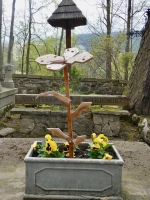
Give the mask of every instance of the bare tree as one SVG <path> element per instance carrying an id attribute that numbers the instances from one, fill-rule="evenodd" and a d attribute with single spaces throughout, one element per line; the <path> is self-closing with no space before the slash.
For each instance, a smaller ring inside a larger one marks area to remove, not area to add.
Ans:
<path id="1" fill-rule="evenodd" d="M 118 57 L 114 56 L 114 50 L 111 42 L 117 31 L 119 35 L 121 33 L 118 31 L 129 33 L 132 27 L 132 21 L 133 23 L 133 27 L 139 24 L 139 19 L 140 21 L 141 15 L 144 19 L 144 13 L 146 8 L 148 4 L 148 0 L 139 0 L 141 1 L 134 0 L 130 1 L 132 0 L 125 1 L 127 0 L 121 0 L 117 1 L 111 0 L 104 1 L 104 0 L 99 1 L 97 0 L 97 4 L 94 5 L 97 7 L 98 17 L 97 23 L 89 23 L 88 28 L 89 26 L 89 29 L 92 33 L 93 34 L 97 36 L 96 41 L 99 36 L 99 41 L 101 41 L 101 35 L 105 35 L 106 39 L 107 43 L 106 41 L 107 48 L 104 46 L 103 52 L 105 52 L 105 55 L 101 54 L 101 47 L 98 48 L 100 48 L 99 59 L 101 55 L 102 56 L 101 61 L 102 61 L 97 67 L 104 69 L 105 67 L 105 72 L 106 76 L 105 77 L 109 78 L 115 76 L 112 74 L 120 74 L 119 70 L 121 69 L 121 77 L 122 77 L 126 80 L 128 80 L 130 73 L 129 73 L 132 69 L 131 65 L 134 63 L 131 63 L 131 56 L 130 40 L 131 42 L 129 35 L 124 35 L 124 42 L 126 39 L 126 44 L 122 46 L 122 50 L 120 54 L 124 55 L 122 63 L 117 61 Z M 121 67 L 116 65 L 120 63 Z M 101 42 L 99 42 L 99 46 L 101 46 Z M 116 70 L 114 73 L 114 65 Z M 98 49 L 95 51 L 98 52 Z M 91 43 L 91 47 L 93 46 Z"/>
<path id="2" fill-rule="evenodd" d="M 26 61 L 26 74 L 27 76 L 29 72 L 30 60 L 30 49 L 32 37 L 32 29 L 34 29 L 33 24 L 36 24 L 36 20 L 34 20 L 34 14 L 38 13 L 41 10 L 46 7 L 50 4 L 56 1 L 52 0 L 51 1 L 50 3 L 49 0 L 47 4 L 47 1 L 44 1 L 42 3 L 40 7 L 36 8 L 34 8 L 34 2 L 35 4 L 34 0 L 30 0 L 28 1 L 29 3 L 29 14 L 28 29 L 28 39 L 27 46 Z M 44 5 L 43 3 L 44 2 Z"/>
<path id="3" fill-rule="evenodd" d="M 27 50 L 26 59 L 26 75 L 28 75 L 29 69 L 29 60 L 30 50 L 31 36 L 31 31 L 32 19 L 33 15 L 32 10 L 32 0 L 29 0 L 29 20 L 28 24 L 29 22 L 28 27 L 28 33 L 29 31 L 28 36 Z"/>
<path id="4" fill-rule="evenodd" d="M 128 5 L 127 20 L 127 33 L 131 32 L 130 31 L 131 25 L 131 13 L 132 7 L 131 0 L 128 0 Z M 124 79 L 127 80 L 128 80 L 128 71 L 129 61 L 127 58 L 126 61 L 124 65 L 125 72 L 124 76 L 125 75 Z M 130 51 L 130 37 L 128 33 L 127 36 L 127 40 L 125 50 L 126 53 Z"/>
<path id="5" fill-rule="evenodd" d="M 59 45 L 58 50 L 58 56 L 62 55 L 61 54 L 62 44 L 64 32 L 64 29 L 62 27 L 61 33 Z"/>
<path id="6" fill-rule="evenodd" d="M 111 79 L 112 74 L 111 71 L 112 71 L 111 66 L 111 47 L 109 41 L 110 41 L 111 29 L 111 16 L 110 12 L 111 6 L 111 0 L 107 0 L 107 4 L 106 8 L 107 12 L 107 18 L 106 23 L 107 31 L 108 47 L 108 51 L 105 53 L 107 53 L 106 58 L 106 77 L 107 79 Z"/>
<path id="7" fill-rule="evenodd" d="M 89 24 L 89 27 L 93 34 L 99 37 L 99 40 L 102 41 L 104 49 L 103 48 L 104 54 L 104 55 L 100 53 L 102 57 L 101 60 L 103 64 L 101 65 L 101 64 L 97 67 L 101 66 L 103 69 L 104 72 L 105 70 L 105 78 L 111 79 L 112 77 L 112 61 L 115 62 L 113 57 L 113 51 L 111 42 L 112 40 L 112 29 L 115 17 L 116 17 L 117 12 L 119 12 L 119 10 L 123 2 L 122 1 L 117 5 L 115 5 L 114 1 L 108 0 L 106 1 L 102 0 L 102 1 L 97 3 L 98 10 L 99 14 L 98 21 L 99 19 L 98 25 L 95 26 L 91 24 Z M 102 38 L 104 39 L 101 39 L 102 35 L 105 35 L 106 39 Z M 105 40 L 105 47 L 103 42 Z M 115 67 L 116 70 L 119 70 L 117 69 L 119 68 Z M 117 72 L 116 72 L 117 74 L 119 73 Z M 104 60 L 105 58 L 105 62 Z M 99 57 L 100 59 L 100 56 Z"/>
<path id="8" fill-rule="evenodd" d="M 12 7 L 11 23 L 10 29 L 9 42 L 8 53 L 7 58 L 7 62 L 10 63 L 11 63 L 11 58 L 12 50 L 14 42 L 14 34 L 13 30 L 14 26 L 15 10 L 15 6 L 16 0 L 13 0 Z"/>
<path id="9" fill-rule="evenodd" d="M 3 4 L 2 0 L 0 0 L 0 80 L 2 80 L 3 76 L 3 72 L 2 74 L 3 68 L 3 55 L 2 40 L 2 2 Z"/>

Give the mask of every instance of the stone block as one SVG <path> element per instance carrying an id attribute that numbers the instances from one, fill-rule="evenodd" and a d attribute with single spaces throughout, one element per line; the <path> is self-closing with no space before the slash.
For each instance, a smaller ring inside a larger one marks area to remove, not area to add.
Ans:
<path id="1" fill-rule="evenodd" d="M 119 121 L 111 122 L 112 121 L 109 122 L 110 128 L 112 131 L 114 136 L 118 136 L 120 129 L 120 122 Z"/>
<path id="2" fill-rule="evenodd" d="M 79 136 L 80 135 L 84 135 L 91 136 L 92 131 L 93 133 L 94 122 L 93 124 L 92 120 L 90 120 L 81 115 L 80 117 L 73 120 L 73 131 L 77 132 Z"/>
<path id="3" fill-rule="evenodd" d="M 34 120 L 32 119 L 27 119 L 23 118 L 25 119 L 20 119 L 19 126 L 20 132 L 26 134 L 30 132 L 34 129 L 35 123 L 34 125 Z"/>
<path id="4" fill-rule="evenodd" d="M 110 137 L 114 135 L 113 134 L 112 130 L 111 130 L 109 125 L 107 124 L 103 126 L 105 127 L 102 128 L 102 133 L 107 136 L 109 137 L 110 135 Z"/>
<path id="5" fill-rule="evenodd" d="M 96 124 L 98 124 L 102 125 L 103 121 L 102 123 L 102 117 L 101 116 L 97 114 L 93 114 L 93 120 L 94 124 L 98 125 Z"/>
<path id="6" fill-rule="evenodd" d="M 97 134 L 103 133 L 102 132 L 102 126 L 100 125 L 95 125 L 94 127 L 94 131 L 93 132 Z"/>
<path id="7" fill-rule="evenodd" d="M 41 123 L 45 123 L 48 119 L 49 121 L 49 116 L 45 115 L 40 116 L 42 115 L 36 115 L 34 118 L 34 120 L 36 124 Z"/>
<path id="8" fill-rule="evenodd" d="M 47 130 L 47 126 L 41 123 L 37 124 L 34 128 L 35 129 L 31 131 L 31 136 L 34 137 L 43 137 L 44 139 L 44 137 L 48 131 Z"/>
<path id="9" fill-rule="evenodd" d="M 104 125 L 107 124 L 108 124 L 109 120 L 109 116 L 105 115 L 104 116 L 103 114 L 102 119 Z"/>
<path id="10" fill-rule="evenodd" d="M 58 122 L 57 124 L 56 122 L 56 127 L 60 129 L 61 130 L 63 130 L 65 127 L 65 123 L 62 123 Z"/>

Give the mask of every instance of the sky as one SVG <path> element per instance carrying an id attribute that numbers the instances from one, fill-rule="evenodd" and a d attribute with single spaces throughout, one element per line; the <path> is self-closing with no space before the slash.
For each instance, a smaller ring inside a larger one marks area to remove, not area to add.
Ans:
<path id="1" fill-rule="evenodd" d="M 73 0 L 76 4 L 78 8 L 82 11 L 83 15 L 87 18 L 87 21 L 93 24 L 94 23 L 96 23 L 96 19 L 98 19 L 98 12 L 96 4 L 96 2 L 103 1 L 101 0 Z M 5 8 L 7 15 L 7 16 L 10 20 L 11 12 L 12 0 L 3 0 L 4 6 L 5 4 Z M 139 18 L 135 24 L 135 29 L 142 29 L 142 27 L 144 23 L 145 17 L 144 19 L 144 14 L 143 12 L 139 14 Z M 115 30 L 119 30 L 119 31 L 124 28 L 124 25 L 122 20 L 120 20 L 114 22 L 113 26 Z M 16 9 L 18 12 L 19 13 L 22 8 L 23 11 L 24 7 L 24 4 L 25 0 L 16 0 Z M 89 30 L 87 26 L 79 26 L 81 27 L 76 27 L 75 30 L 76 33 L 85 33 L 89 32 Z M 41 12 L 43 12 L 47 13 L 47 16 L 50 17 L 53 11 L 55 11 L 56 8 L 54 6 L 51 5 L 46 8 L 47 9 Z M 125 8 L 123 6 L 122 11 L 123 13 L 125 9 Z M 36 0 L 35 2 L 37 3 L 41 1 Z M 63 0 L 58 0 L 58 4 L 59 3 Z M 138 0 L 134 0 L 134 2 L 138 2 Z M 118 0 L 113 1 L 116 3 Z M 126 1 L 124 0 L 124 2 L 127 2 L 127 0 Z M 47 21 L 44 22 L 47 23 Z M 149 4 L 150 6 L 150 3 Z M 38 16 L 37 17 L 38 19 Z"/>
<path id="2" fill-rule="evenodd" d="M 96 0 L 77 0 L 73 0 L 76 4 L 79 9 L 80 9 L 83 14 L 87 19 L 89 21 L 95 21 L 93 20 L 97 17 L 96 12 L 96 8 L 95 4 Z M 12 17 L 11 16 L 12 2 L 12 0 L 3 0 L 3 2 L 5 6 L 5 10 L 8 18 Z M 22 0 L 16 0 L 16 11 L 20 12 L 20 10 L 24 9 L 24 2 L 26 1 Z M 51 15 L 53 11 L 55 11 L 56 8 L 51 6 L 50 4 L 49 9 L 48 7 L 46 11 L 48 14 L 48 16 L 52 16 Z M 80 32 L 83 31 L 84 28 L 83 27 L 79 28 L 81 27 L 77 27 L 75 28 L 76 32 Z M 60 4 L 60 2 L 63 0 L 58 0 Z M 87 31 L 87 27 L 86 26 L 85 31 Z M 51 14 L 48 13 L 50 13 L 51 11 Z M 90 1 L 90 3 L 88 2 Z M 37 3 L 37 0 L 36 1 Z"/>

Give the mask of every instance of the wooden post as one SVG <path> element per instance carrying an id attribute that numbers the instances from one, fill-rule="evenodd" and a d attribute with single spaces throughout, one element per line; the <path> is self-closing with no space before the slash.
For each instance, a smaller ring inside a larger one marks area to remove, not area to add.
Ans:
<path id="1" fill-rule="evenodd" d="M 69 136 L 72 140 L 71 142 L 70 140 L 69 147 L 69 152 L 70 158 L 73 158 L 74 157 L 73 144 L 73 139 L 72 126 L 71 111 L 71 105 L 69 105 L 71 104 L 67 105 L 68 121 L 68 130 Z M 64 73 L 65 85 L 66 93 L 66 97 L 70 99 L 69 83 L 69 73 L 70 65 L 67 65 L 64 69 Z M 66 49 L 69 48 L 71 48 L 71 30 L 72 29 L 68 28 L 66 30 Z"/>

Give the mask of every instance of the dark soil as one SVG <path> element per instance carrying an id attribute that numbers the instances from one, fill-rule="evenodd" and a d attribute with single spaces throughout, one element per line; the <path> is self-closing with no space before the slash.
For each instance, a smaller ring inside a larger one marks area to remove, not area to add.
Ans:
<path id="1" fill-rule="evenodd" d="M 88 152 L 87 148 L 89 148 L 89 144 L 88 146 L 87 143 L 84 145 L 82 144 L 83 147 L 82 148 L 80 144 L 78 147 L 74 152 L 74 157 L 77 158 L 87 159 L 90 158 L 88 154 Z M 117 159 L 117 156 L 112 147 L 109 147 L 106 151 L 114 158 L 112 159 Z M 33 157 L 39 157 L 39 155 L 36 150 L 33 150 L 32 158 Z M 59 149 L 61 153 L 62 151 L 63 153 L 62 149 L 63 148 Z M 68 158 L 68 156 L 65 156 L 65 158 Z M 64 146 L 62 145 L 61 145 L 62 147 Z"/>

